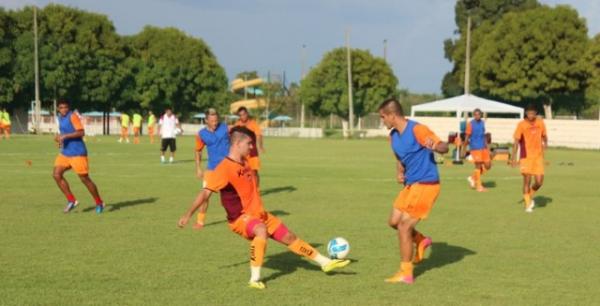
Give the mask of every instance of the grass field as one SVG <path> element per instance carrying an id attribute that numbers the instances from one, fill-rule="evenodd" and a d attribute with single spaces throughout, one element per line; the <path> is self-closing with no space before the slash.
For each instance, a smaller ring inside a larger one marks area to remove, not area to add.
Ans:
<path id="1" fill-rule="evenodd" d="M 517 171 L 498 162 L 484 179 L 491 192 L 482 194 L 469 190 L 465 178 L 472 170 L 471 166 L 441 166 L 442 192 L 430 216 L 419 228 L 434 239 L 432 256 L 416 268 L 416 282 L 413 286 L 384 284 L 383 279 L 394 273 L 400 261 L 395 233 L 385 225 L 391 204 L 400 188 L 394 179 L 395 166 L 386 140 L 358 141 L 326 140 L 266 139 L 261 180 L 263 197 L 266 208 L 281 217 L 292 230 L 324 252 L 327 241 L 338 235 L 350 240 L 352 264 L 337 275 L 325 275 L 315 266 L 272 241 L 269 245 L 263 274 L 268 288 L 261 293 L 245 287 L 249 276 L 247 242 L 230 232 L 217 198 L 213 198 L 207 217 L 207 226 L 201 231 L 176 229 L 176 222 L 200 188 L 201 182 L 195 179 L 191 137 L 178 139 L 178 163 L 162 166 L 158 161 L 158 145 L 117 144 L 116 138 L 102 137 L 88 141 L 92 176 L 107 203 L 106 214 L 94 214 L 92 199 L 74 174 L 66 176 L 81 204 L 76 211 L 66 215 L 62 213 L 65 201 L 50 175 L 56 149 L 50 137 L 20 137 L 0 144 L 0 304 L 105 305 L 175 305 L 408 305 L 470 304 L 489 305 L 588 305 L 600 303 L 600 243 L 600 155 L 599 151 L 549 150 L 546 183 L 535 199 L 539 206 L 532 215 L 524 213 L 520 193 L 521 178 Z"/>

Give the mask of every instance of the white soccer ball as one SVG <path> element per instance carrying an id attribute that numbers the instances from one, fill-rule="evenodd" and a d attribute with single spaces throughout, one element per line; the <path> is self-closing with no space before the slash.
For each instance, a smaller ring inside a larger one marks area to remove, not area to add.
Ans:
<path id="1" fill-rule="evenodd" d="M 327 249 L 330 258 L 335 259 L 341 259 L 345 258 L 348 254 L 350 250 L 350 246 L 347 240 L 341 237 L 336 237 L 338 238 L 331 239 L 328 244 Z"/>
<path id="2" fill-rule="evenodd" d="M 176 135 L 181 135 L 183 131 L 181 130 L 183 129 L 177 128 L 175 130 Z"/>

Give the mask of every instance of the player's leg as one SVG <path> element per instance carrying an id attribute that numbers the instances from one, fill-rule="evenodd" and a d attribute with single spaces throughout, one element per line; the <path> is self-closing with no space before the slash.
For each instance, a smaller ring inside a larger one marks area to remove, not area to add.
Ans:
<path id="1" fill-rule="evenodd" d="M 261 223 L 257 223 L 253 226 L 252 231 L 253 236 L 250 246 L 250 254 L 251 276 L 249 282 L 249 287 L 259 289 L 264 289 L 265 287 L 264 283 L 260 281 L 260 274 L 262 265 L 263 265 L 266 248 L 266 241 L 268 236 L 267 232 L 267 228 L 265 224 Z"/>
<path id="2" fill-rule="evenodd" d="M 196 223 L 193 225 L 193 229 L 198 230 L 202 229 L 204 227 L 205 221 L 206 212 L 208 207 L 208 200 L 201 204 L 198 211 Z"/>
<path id="3" fill-rule="evenodd" d="M 10 125 L 6 125 L 4 129 L 5 137 L 7 140 L 10 139 L 11 130 L 11 126 Z"/>
<path id="4" fill-rule="evenodd" d="M 71 159 L 71 165 L 74 171 L 79 177 L 81 181 L 86 187 L 92 196 L 95 202 L 96 208 L 96 213 L 102 213 L 104 209 L 104 203 L 101 198 L 97 187 L 95 183 L 91 179 L 89 175 L 88 158 L 82 156 L 80 157 L 75 157 Z"/>
<path id="5" fill-rule="evenodd" d="M 530 196 L 531 189 L 530 184 L 531 186 L 531 175 L 523 173 L 523 186 L 522 190 L 523 194 L 524 205 L 526 212 L 531 212 L 531 194 Z"/>
<path id="6" fill-rule="evenodd" d="M 324 272 L 329 272 L 333 270 L 347 266 L 350 262 L 350 260 L 331 259 L 323 255 L 311 245 L 298 237 L 292 232 L 276 217 L 268 213 L 266 219 L 264 220 L 270 237 L 275 240 L 287 246 L 289 250 L 298 255 L 308 258 L 318 264 Z"/>
<path id="7" fill-rule="evenodd" d="M 134 128 L 134 144 L 139 144 L 139 128 Z"/>
<path id="8" fill-rule="evenodd" d="M 387 282 L 398 282 L 413 283 L 413 259 L 414 249 L 413 245 L 415 236 L 415 227 L 419 220 L 411 217 L 406 213 L 401 213 L 401 215 L 397 229 L 400 248 L 401 264 L 398 272 L 391 277 L 385 280 Z"/>
<path id="9" fill-rule="evenodd" d="M 53 177 L 57 185 L 61 191 L 67 199 L 67 204 L 64 210 L 65 214 L 76 207 L 78 203 L 75 197 L 72 193 L 70 187 L 68 183 L 64 177 L 64 174 L 70 167 L 63 165 L 59 165 L 59 161 L 60 155 L 55 164 L 53 171 Z"/>
<path id="10" fill-rule="evenodd" d="M 169 143 L 170 151 L 171 155 L 170 156 L 169 162 L 172 163 L 174 162 L 176 149 L 176 140 L 177 139 L 173 138 L 171 139 L 170 140 L 170 145 Z"/>
<path id="11" fill-rule="evenodd" d="M 161 163 L 165 163 L 165 152 L 167 148 L 168 144 L 168 139 L 164 138 L 161 138 L 161 144 L 160 155 L 160 159 Z"/>

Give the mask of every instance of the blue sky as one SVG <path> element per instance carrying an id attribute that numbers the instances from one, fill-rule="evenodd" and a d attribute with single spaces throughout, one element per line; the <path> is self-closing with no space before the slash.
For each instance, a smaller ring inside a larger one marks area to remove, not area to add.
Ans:
<path id="1" fill-rule="evenodd" d="M 383 39 L 388 41 L 388 59 L 400 81 L 400 86 L 415 92 L 440 92 L 441 77 L 451 68 L 451 64 L 443 57 L 443 40 L 453 36 L 454 26 L 454 0 L 373 0 L 369 1 L 349 0 L 241 0 L 233 1 L 221 0 L 60 0 L 55 2 L 105 14 L 113 21 L 119 34 L 135 34 L 148 24 L 162 27 L 174 26 L 193 36 L 201 38 L 209 44 L 231 78 L 238 72 L 245 70 L 256 70 L 264 76 L 269 70 L 274 74 L 285 72 L 288 81 L 297 81 L 301 74 L 302 45 L 306 44 L 307 66 L 315 66 L 327 50 L 344 45 L 344 31 L 349 26 L 351 30 L 350 44 L 356 48 L 369 49 L 374 55 L 383 56 Z M 547 5 L 568 4 L 576 8 L 582 17 L 587 18 L 590 35 L 600 32 L 600 0 L 540 0 Z M 0 6 L 7 8 L 19 8 L 27 4 L 45 5 L 52 1 L 40 0 L 0 0 Z"/>

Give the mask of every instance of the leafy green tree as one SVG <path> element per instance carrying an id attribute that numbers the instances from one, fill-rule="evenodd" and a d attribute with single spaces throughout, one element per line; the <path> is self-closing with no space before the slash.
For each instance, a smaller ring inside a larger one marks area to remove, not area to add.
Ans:
<path id="1" fill-rule="evenodd" d="M 346 48 L 337 48 L 325 54 L 320 63 L 312 69 L 301 83 L 300 94 L 302 100 L 313 113 L 320 116 L 334 114 L 344 118 L 348 118 L 348 94 L 347 79 Z M 354 115 L 360 117 L 376 110 L 379 104 L 386 98 L 397 96 L 398 81 L 391 68 L 382 58 L 375 57 L 365 50 L 352 49 L 351 53 L 352 65 L 352 76 Z"/>
<path id="2" fill-rule="evenodd" d="M 175 28 L 161 28 L 146 26 L 142 32 L 126 39 L 130 56 L 136 60 L 127 60 L 124 65 L 129 68 L 133 75 L 126 86 L 123 104 L 119 107 L 130 106 L 136 103 L 141 107 L 160 111 L 167 105 L 174 107 L 175 111 L 185 115 L 192 111 L 202 111 L 209 107 L 216 107 L 222 109 L 224 105 L 229 103 L 230 96 L 227 92 L 227 78 L 224 70 L 218 63 L 216 58 L 210 49 L 202 40 L 189 36 Z"/>
<path id="3" fill-rule="evenodd" d="M 538 7 L 540 5 L 537 0 L 457 0 L 455 7 L 455 21 L 457 28 L 454 32 L 459 35 L 458 39 L 448 39 L 444 41 L 444 49 L 445 57 L 450 61 L 454 63 L 453 69 L 444 76 L 442 83 L 442 91 L 445 96 L 453 96 L 463 93 L 466 37 L 467 18 L 470 14 L 472 21 L 471 29 L 473 34 L 477 29 L 480 33 L 486 30 L 478 30 L 484 24 L 488 24 L 488 31 L 505 13 L 522 11 Z M 472 36 L 471 45 L 471 54 L 475 54 L 478 47 L 478 42 L 479 38 Z"/>
<path id="4" fill-rule="evenodd" d="M 487 95 L 501 98 L 510 101 L 534 101 L 543 102 L 546 108 L 546 116 L 551 117 L 551 105 L 555 102 L 561 108 L 576 109 L 580 108 L 586 79 L 585 71 L 579 63 L 582 56 L 586 50 L 588 41 L 586 23 L 573 8 L 562 6 L 552 8 L 544 6 L 518 13 L 507 13 L 495 24 L 490 32 L 482 36 L 478 49 L 473 58 L 472 63 L 473 87 L 478 91 L 483 92 Z"/>
<path id="5" fill-rule="evenodd" d="M 597 112 L 600 105 L 600 34 L 597 34 L 591 42 L 588 49 L 583 58 L 582 62 L 588 74 L 585 94 L 586 102 L 588 103 L 587 107 Z"/>

